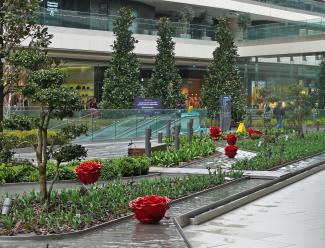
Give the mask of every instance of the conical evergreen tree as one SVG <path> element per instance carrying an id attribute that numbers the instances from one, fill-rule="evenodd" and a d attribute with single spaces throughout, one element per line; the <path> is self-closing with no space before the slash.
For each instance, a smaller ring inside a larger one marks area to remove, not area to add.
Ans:
<path id="1" fill-rule="evenodd" d="M 245 91 L 241 83 L 240 77 L 236 62 L 238 56 L 236 47 L 230 30 L 228 26 L 228 21 L 224 18 L 220 18 L 218 24 L 218 29 L 216 35 L 216 39 L 219 45 L 215 50 L 213 54 L 213 60 L 211 64 L 208 68 L 208 73 L 205 79 L 205 82 L 202 87 L 201 93 L 202 105 L 208 109 L 208 112 L 211 117 L 215 117 L 219 111 L 219 100 L 222 95 L 231 96 L 232 100 L 232 118 L 236 121 L 240 120 L 245 111 L 246 101 L 246 96 Z"/>
<path id="2" fill-rule="evenodd" d="M 152 76 L 148 88 L 148 96 L 153 97 L 158 97 L 162 99 L 162 104 L 164 108 L 168 108 L 172 109 L 177 108 L 180 104 L 184 102 L 184 97 L 181 93 L 181 89 L 182 79 L 180 75 L 176 66 L 175 59 L 175 44 L 172 40 L 172 33 L 169 20 L 165 17 L 160 19 L 159 25 L 157 45 L 158 54 L 156 55 L 155 60 Z"/>
<path id="3" fill-rule="evenodd" d="M 138 42 L 133 36 L 133 34 L 130 28 L 134 19 L 131 9 L 124 7 L 119 10 L 119 18 L 115 21 L 113 31 L 116 36 L 113 46 L 112 60 L 111 61 L 106 72 L 106 77 L 104 81 L 102 108 L 119 109 L 128 109 L 133 107 L 134 100 L 137 96 L 141 96 L 143 91 L 140 81 L 140 75 L 139 62 L 137 56 L 133 51 L 137 42 Z"/>

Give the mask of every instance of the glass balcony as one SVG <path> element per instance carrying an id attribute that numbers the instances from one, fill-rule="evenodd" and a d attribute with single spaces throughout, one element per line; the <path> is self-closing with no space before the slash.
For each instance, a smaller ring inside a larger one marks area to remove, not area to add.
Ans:
<path id="1" fill-rule="evenodd" d="M 311 20 L 299 22 L 268 24 L 249 27 L 244 34 L 244 40 L 253 40 L 273 38 L 282 37 L 295 37 L 310 36 L 324 34 L 325 32 L 325 19 L 317 19 L 315 20 Z"/>
<path id="2" fill-rule="evenodd" d="M 113 31 L 114 22 L 118 16 L 96 14 L 74 11 L 70 11 L 58 9 L 54 12 L 41 8 L 38 14 L 40 23 L 45 25 L 52 26 L 67 27 L 74 28 L 109 31 Z M 171 26 L 173 34 L 173 37 L 189 39 L 210 40 L 214 40 L 215 36 L 216 28 L 215 26 L 208 26 L 192 24 L 187 24 L 176 22 L 171 22 Z M 134 21 L 131 29 L 136 34 L 153 35 L 157 35 L 158 31 L 159 21 L 155 20 L 136 18 Z"/>
<path id="3" fill-rule="evenodd" d="M 316 12 L 321 13 L 325 13 L 325 3 L 321 3 L 316 1 L 310 0 L 252 0 L 254 1 L 272 5 L 277 5 L 283 7 L 297 9 L 305 11 Z"/>

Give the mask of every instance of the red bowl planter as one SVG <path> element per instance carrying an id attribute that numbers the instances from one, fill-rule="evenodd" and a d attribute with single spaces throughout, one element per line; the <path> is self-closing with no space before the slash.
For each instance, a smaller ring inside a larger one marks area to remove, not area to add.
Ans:
<path id="1" fill-rule="evenodd" d="M 100 173 L 92 173 L 94 174 L 88 173 L 84 173 L 86 174 L 77 174 L 78 179 L 84 184 L 92 184 L 98 181 L 99 177 L 100 177 Z"/>
<path id="2" fill-rule="evenodd" d="M 129 205 L 132 209 L 135 214 L 135 216 L 141 223 L 148 224 L 155 224 L 157 223 L 165 216 L 166 210 L 170 208 L 170 206 L 168 205 L 171 201 L 168 197 L 164 196 L 151 195 L 151 196 L 138 197 L 138 198 L 134 200 L 129 202 Z"/>
<path id="3" fill-rule="evenodd" d="M 237 140 L 237 136 L 234 134 L 227 134 L 226 136 L 226 140 L 229 146 L 230 145 L 235 145 Z"/>
<path id="4" fill-rule="evenodd" d="M 218 126 L 213 126 L 211 127 L 210 128 L 210 135 L 213 140 L 217 140 L 220 139 L 222 131 L 220 127 Z"/>
<path id="5" fill-rule="evenodd" d="M 259 139 L 263 134 L 263 132 L 261 132 L 261 131 L 250 128 L 249 128 L 248 132 L 250 137 L 250 139 L 255 140 L 255 139 Z"/>
<path id="6" fill-rule="evenodd" d="M 225 156 L 226 154 L 229 158 L 233 158 L 235 157 L 237 153 L 238 147 L 234 145 L 229 145 L 225 147 Z"/>
<path id="7" fill-rule="evenodd" d="M 99 162 L 95 161 L 89 161 L 80 164 L 75 168 L 75 172 L 78 178 L 82 183 L 86 184 L 90 184 L 94 183 L 99 179 L 100 175 L 101 165 Z"/>

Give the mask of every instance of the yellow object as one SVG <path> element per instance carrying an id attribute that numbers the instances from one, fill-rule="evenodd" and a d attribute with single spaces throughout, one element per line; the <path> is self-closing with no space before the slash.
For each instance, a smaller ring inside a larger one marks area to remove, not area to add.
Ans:
<path id="1" fill-rule="evenodd" d="M 194 107 L 190 105 L 188 108 L 188 112 L 192 112 L 193 108 Z"/>
<path id="2" fill-rule="evenodd" d="M 244 122 L 240 122 L 237 130 L 237 133 L 246 133 L 247 132 L 246 129 Z"/>

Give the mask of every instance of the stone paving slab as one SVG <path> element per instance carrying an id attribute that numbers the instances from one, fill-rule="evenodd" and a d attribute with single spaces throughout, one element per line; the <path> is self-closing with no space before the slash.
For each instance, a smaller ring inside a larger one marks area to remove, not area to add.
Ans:
<path id="1" fill-rule="evenodd" d="M 150 167 L 150 172 L 154 173 L 173 174 L 178 174 L 183 175 L 181 174 L 192 175 L 208 175 L 209 173 L 210 172 L 206 169 L 192 168 L 175 168 L 155 167 Z M 242 171 L 244 172 L 244 176 L 249 176 L 253 178 L 276 179 L 288 174 L 290 172 L 274 171 Z"/>
<path id="2" fill-rule="evenodd" d="M 191 244 L 196 248 L 220 247 L 231 248 L 249 248 L 253 247 L 264 248 L 280 248 L 284 247 L 301 248 L 311 247 L 316 248 L 321 248 L 325 247 L 325 241 L 324 237 L 325 233 L 325 198 L 320 196 L 323 196 L 325 185 L 325 170 L 318 173 L 280 190 L 212 220 L 200 225 L 191 225 L 183 229 Z"/>
<path id="3" fill-rule="evenodd" d="M 223 169 L 230 169 L 234 163 L 241 160 L 248 159 L 248 160 L 256 156 L 256 153 L 242 150 L 238 150 L 235 158 L 228 158 L 224 153 L 224 148 L 220 147 L 219 147 L 215 156 L 210 157 L 201 161 L 200 161 L 193 163 L 185 167 L 196 168 L 205 168 L 209 167 L 212 169 L 220 168 Z"/>

